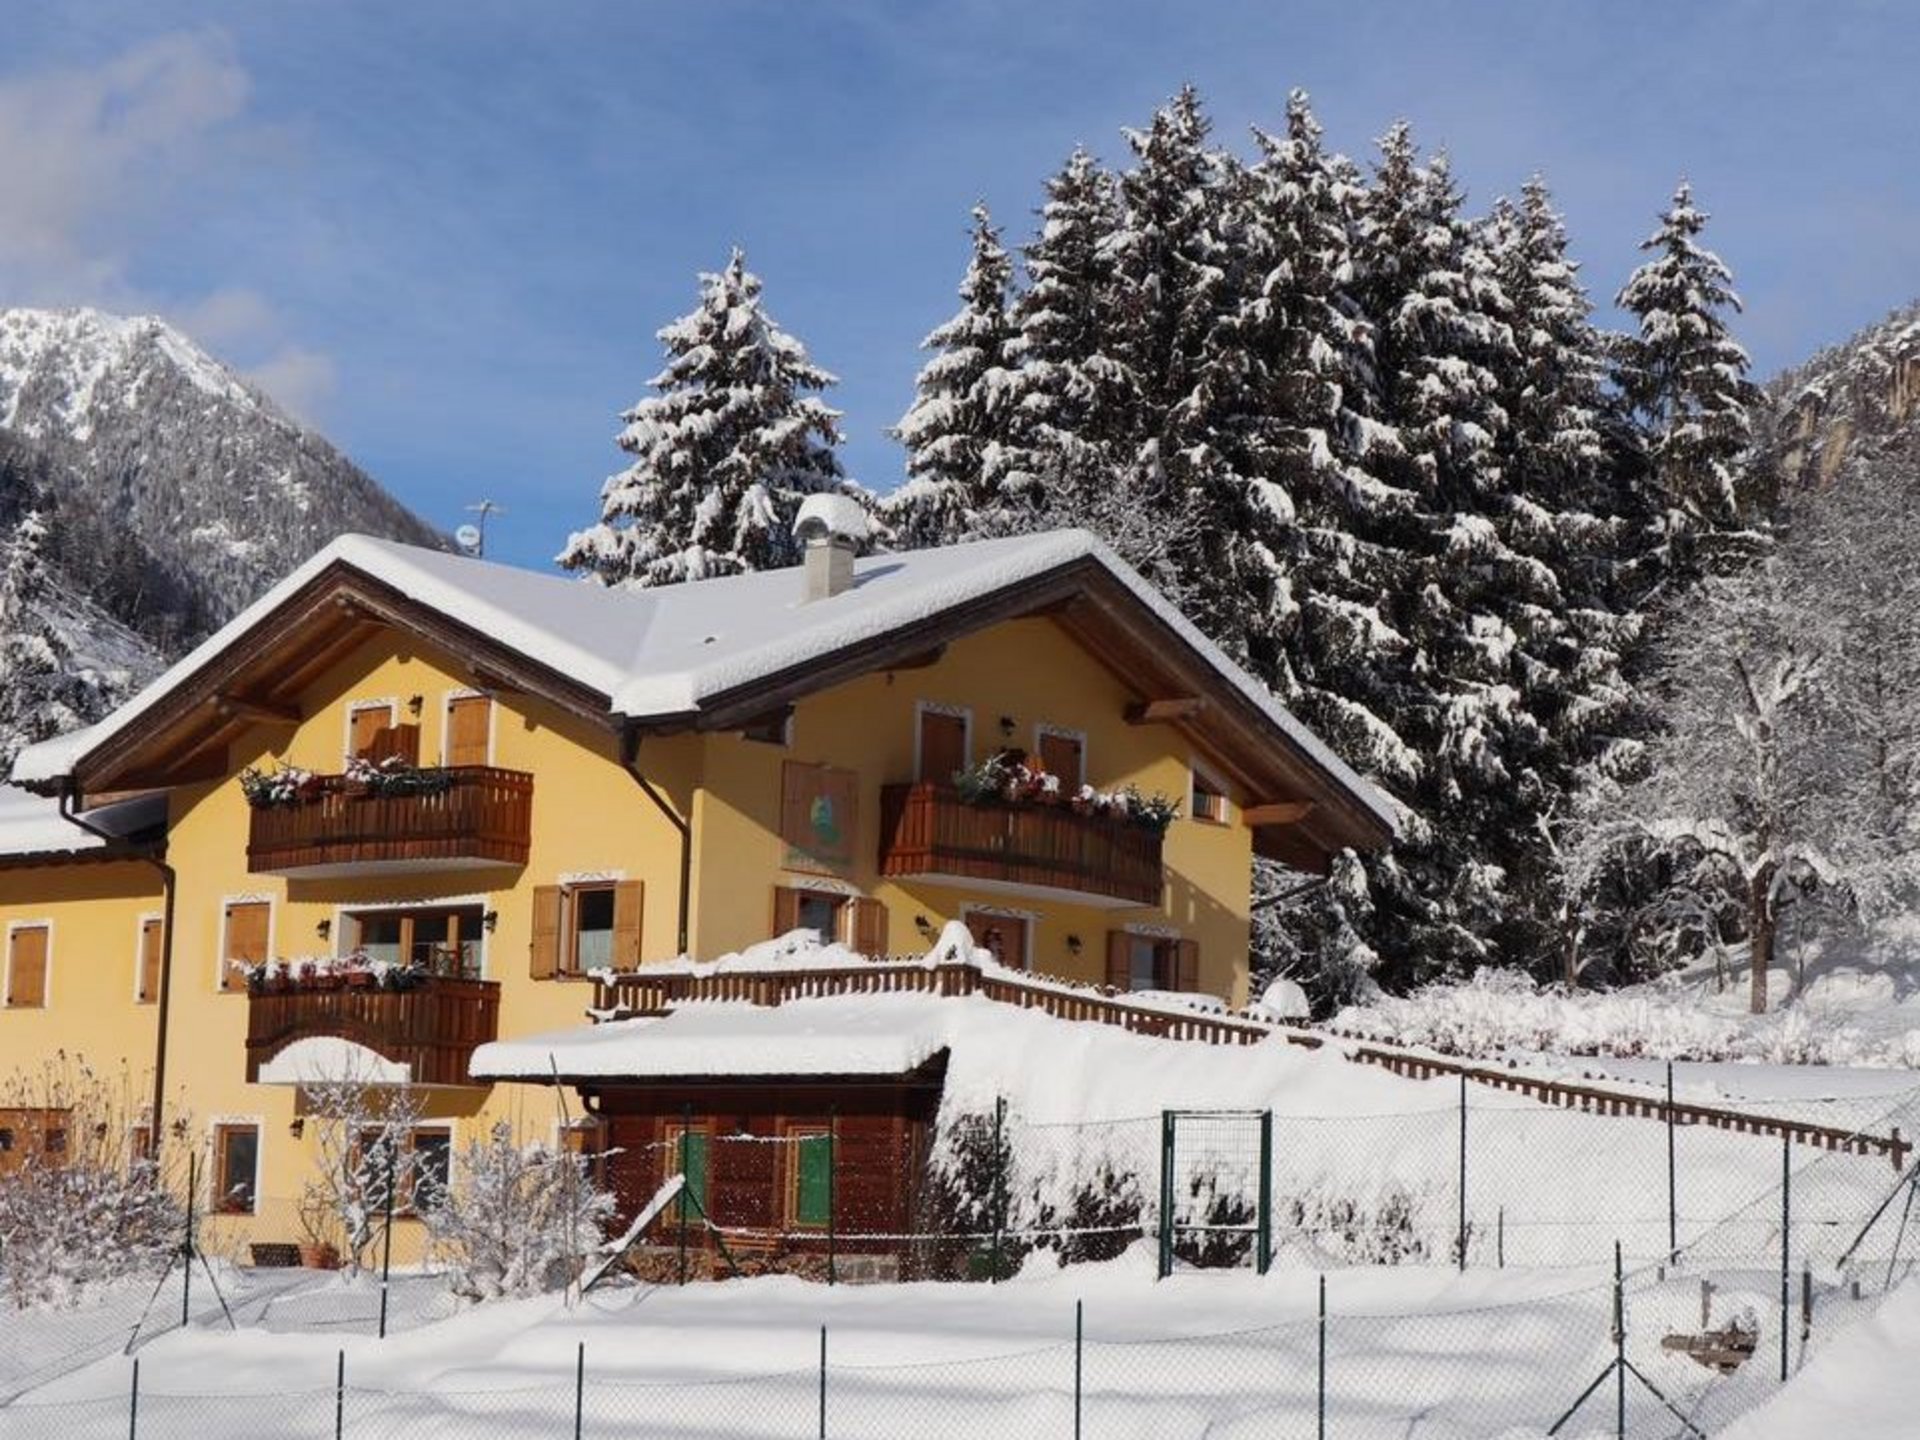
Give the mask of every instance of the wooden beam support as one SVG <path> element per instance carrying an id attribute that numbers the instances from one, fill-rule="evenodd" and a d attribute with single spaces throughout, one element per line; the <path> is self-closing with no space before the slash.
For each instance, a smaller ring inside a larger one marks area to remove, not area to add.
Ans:
<path id="1" fill-rule="evenodd" d="M 1141 725 L 1167 723 L 1191 718 L 1205 708 L 1205 701 L 1202 697 L 1185 696 L 1149 700 L 1128 706 L 1125 712 L 1126 722 L 1131 725 Z"/>
<path id="2" fill-rule="evenodd" d="M 304 718 L 298 705 L 276 704 L 256 698 L 223 693 L 215 696 L 213 702 L 217 711 L 224 716 L 263 723 L 290 724 L 298 723 Z"/>
<path id="3" fill-rule="evenodd" d="M 1316 809 L 1315 802 L 1302 800 L 1269 802 L 1246 806 L 1243 811 L 1244 822 L 1251 827 L 1285 826 L 1295 824 L 1304 819 Z"/>
<path id="4" fill-rule="evenodd" d="M 476 687 L 491 694 L 504 694 L 511 695 L 524 693 L 524 686 L 484 666 L 470 662 L 467 667 L 469 675 Z"/>
<path id="5" fill-rule="evenodd" d="M 943 642 L 917 654 L 910 655 L 889 665 L 888 669 L 894 671 L 919 670 L 932 667 L 945 657 L 947 645 Z"/>

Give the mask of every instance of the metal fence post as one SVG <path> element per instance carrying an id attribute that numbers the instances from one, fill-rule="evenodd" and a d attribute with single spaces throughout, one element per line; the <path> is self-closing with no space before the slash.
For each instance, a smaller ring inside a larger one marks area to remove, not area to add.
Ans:
<path id="1" fill-rule="evenodd" d="M 1625 1352 L 1624 1272 L 1621 1241 L 1616 1240 L 1615 1249 L 1614 1318 L 1616 1401 L 1616 1440 L 1626 1440 L 1626 1391 L 1627 1367 Z"/>
<path id="2" fill-rule="evenodd" d="M 1164 1279 L 1171 1275 L 1173 1258 L 1173 1215 L 1175 1128 L 1175 1111 L 1163 1110 L 1162 1117 L 1160 1194 L 1160 1224 L 1158 1277 Z"/>
<path id="3" fill-rule="evenodd" d="M 1791 1133 L 1784 1133 L 1782 1139 L 1780 1323 L 1780 1378 L 1784 1383 L 1789 1377 L 1790 1253 L 1791 1193 Z"/>
<path id="4" fill-rule="evenodd" d="M 392 1242 L 397 1174 L 396 1159 L 397 1145 L 394 1137 L 389 1135 L 387 1145 L 387 1168 L 384 1212 L 383 1257 L 381 1277 L 378 1338 L 385 1339 L 387 1332 Z"/>
<path id="5" fill-rule="evenodd" d="M 1467 1267 L 1467 1079 L 1463 1073 L 1459 1082 L 1459 1180 L 1457 1249 L 1459 1271 L 1463 1273 Z"/>
<path id="6" fill-rule="evenodd" d="M 335 1429 L 335 1440 L 343 1440 L 344 1430 L 344 1417 L 345 1359 L 344 1348 L 338 1352 L 336 1386 Z"/>
<path id="7" fill-rule="evenodd" d="M 1082 1432 L 1083 1395 L 1084 1301 L 1076 1299 L 1074 1383 L 1074 1424 L 1073 1433 L 1076 1440 L 1081 1440 Z"/>
<path id="8" fill-rule="evenodd" d="M 687 1175 L 691 1127 L 692 1107 L 689 1101 L 683 1105 L 682 1120 L 678 1148 L 679 1169 L 683 1182 L 679 1196 L 678 1283 L 685 1286 L 688 1276 L 688 1249 L 689 1198 L 687 1194 Z"/>
<path id="9" fill-rule="evenodd" d="M 1004 1128 L 1006 1105 L 1004 1097 L 996 1097 L 993 1127 L 993 1177 L 990 1222 L 991 1234 L 990 1283 L 997 1284 L 1002 1272 L 1002 1239 L 1006 1216 L 1007 1177 L 1004 1144 Z"/>
<path id="10" fill-rule="evenodd" d="M 574 1440 L 581 1440 L 583 1432 L 584 1400 L 584 1340 L 578 1344 L 576 1364 L 576 1395 Z"/>
<path id="11" fill-rule="evenodd" d="M 189 1326 L 192 1264 L 194 1248 L 195 1209 L 197 1186 L 197 1153 L 189 1149 L 188 1186 L 183 1238 L 180 1253 L 183 1272 L 183 1293 L 181 1311 L 181 1325 L 183 1329 Z"/>
<path id="12" fill-rule="evenodd" d="M 1324 1273 L 1319 1276 L 1318 1289 L 1317 1390 L 1318 1421 L 1317 1430 L 1318 1440 L 1325 1440 L 1327 1413 L 1327 1293 L 1326 1278 Z"/>
<path id="13" fill-rule="evenodd" d="M 827 1432 L 827 1327 L 823 1324 L 820 1328 L 818 1406 L 818 1440 L 826 1440 Z"/>
<path id="14" fill-rule="evenodd" d="M 1504 1204 L 1497 1209 L 1496 1224 L 1496 1267 L 1504 1270 Z"/>
<path id="15" fill-rule="evenodd" d="M 1669 1266 L 1677 1265 L 1678 1254 L 1677 1237 L 1677 1183 L 1676 1126 L 1673 1060 L 1668 1060 L 1666 1070 L 1666 1104 L 1665 1108 L 1667 1153 L 1669 1216 Z"/>
<path id="16" fill-rule="evenodd" d="M 827 1283 L 831 1286 L 837 1282 L 836 1252 L 837 1248 L 837 1188 L 835 1177 L 837 1158 L 837 1107 L 830 1107 L 827 1140 Z"/>
<path id="17" fill-rule="evenodd" d="M 1268 1274 L 1271 1265 L 1273 1245 L 1272 1204 L 1273 1112 L 1269 1109 L 1262 1112 L 1260 1119 L 1260 1168 L 1258 1188 L 1258 1229 L 1257 1272 L 1262 1275 Z"/>
<path id="18" fill-rule="evenodd" d="M 140 1360 L 136 1357 L 133 1361 L 128 1435 L 130 1440 L 137 1440 L 140 1384 Z"/>

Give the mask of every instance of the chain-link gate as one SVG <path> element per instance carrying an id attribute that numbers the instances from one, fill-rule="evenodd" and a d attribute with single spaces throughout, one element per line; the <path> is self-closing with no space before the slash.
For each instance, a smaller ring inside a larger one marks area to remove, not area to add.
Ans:
<path id="1" fill-rule="evenodd" d="M 1159 1276 L 1166 1279 L 1178 1261 L 1200 1268 L 1227 1268 L 1252 1262 L 1259 1273 L 1266 1274 L 1272 1261 L 1272 1111 L 1168 1111 L 1162 1112 L 1159 1211 Z"/>

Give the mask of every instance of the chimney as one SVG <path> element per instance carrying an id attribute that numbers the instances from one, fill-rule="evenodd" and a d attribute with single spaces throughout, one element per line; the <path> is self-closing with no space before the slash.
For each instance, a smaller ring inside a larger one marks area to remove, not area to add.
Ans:
<path id="1" fill-rule="evenodd" d="M 865 512 L 857 501 L 845 495 L 822 493 L 809 496 L 800 505 L 793 532 L 804 548 L 804 600 L 808 603 L 840 594 L 853 586 L 853 558 L 870 533 Z"/>

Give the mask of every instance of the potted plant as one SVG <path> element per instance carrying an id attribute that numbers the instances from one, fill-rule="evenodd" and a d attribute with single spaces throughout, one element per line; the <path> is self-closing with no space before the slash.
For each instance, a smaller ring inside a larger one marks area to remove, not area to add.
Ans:
<path id="1" fill-rule="evenodd" d="M 322 1197 L 309 1193 L 301 1197 L 298 1208 L 299 1218 L 304 1237 L 298 1247 L 301 1265 L 306 1268 L 337 1270 L 342 1265 L 338 1246 L 329 1237 L 333 1221 L 332 1211 Z"/>

